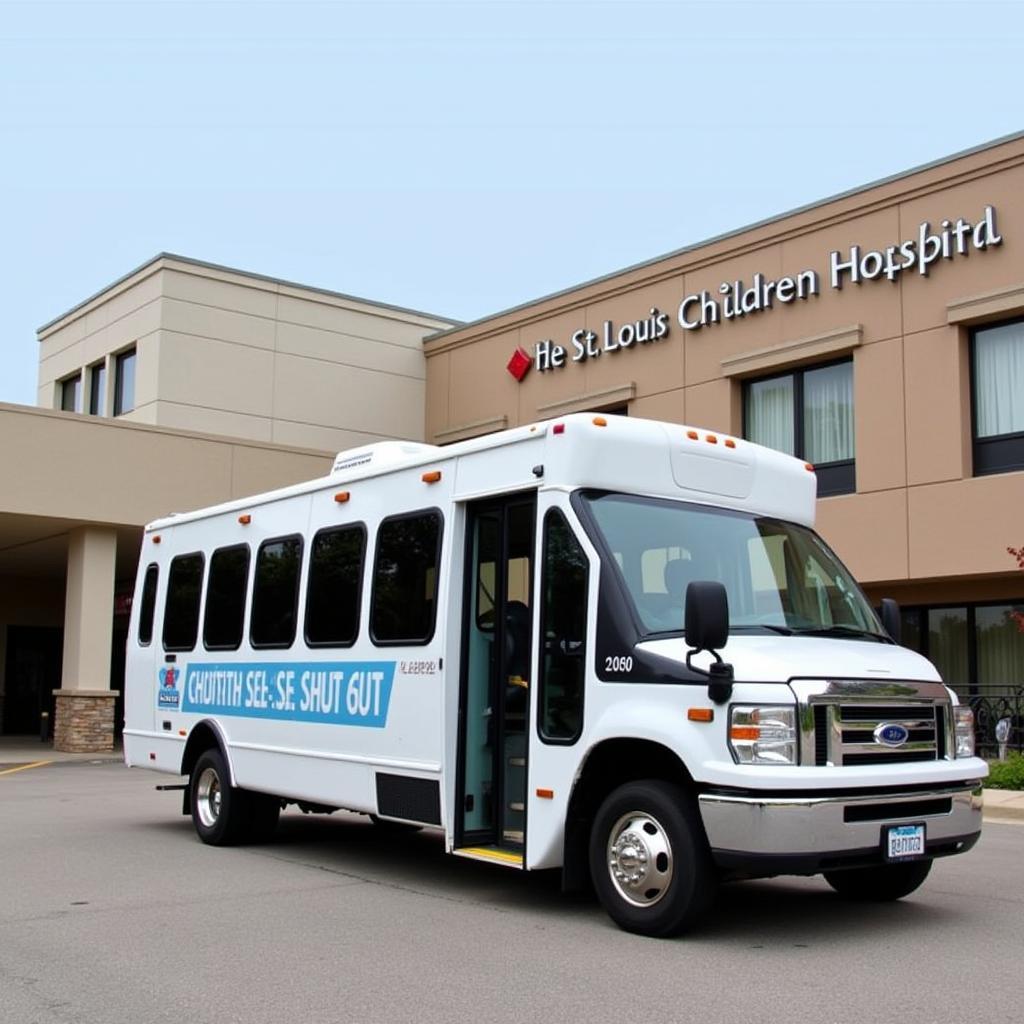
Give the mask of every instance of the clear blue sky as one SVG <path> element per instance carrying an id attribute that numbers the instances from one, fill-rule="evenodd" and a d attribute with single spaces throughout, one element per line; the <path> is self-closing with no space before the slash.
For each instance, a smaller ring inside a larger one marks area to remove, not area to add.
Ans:
<path id="1" fill-rule="evenodd" d="M 1023 128 L 1024 4 L 1016 2 L 539 2 L 119 2 L 0 2 L 0 401 L 35 403 L 38 327 L 162 250 L 469 320 Z"/>

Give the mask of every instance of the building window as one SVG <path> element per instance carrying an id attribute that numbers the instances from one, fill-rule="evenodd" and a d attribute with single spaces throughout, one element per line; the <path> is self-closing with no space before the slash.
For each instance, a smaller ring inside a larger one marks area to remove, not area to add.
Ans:
<path id="1" fill-rule="evenodd" d="M 1019 629 L 1016 616 L 1024 612 L 1024 602 L 965 604 L 951 606 L 911 607 L 902 609 L 903 631 L 902 644 L 923 654 L 931 660 L 947 683 L 965 697 L 978 695 L 987 696 L 1012 693 L 1019 687 L 1019 680 L 1024 677 L 1024 633 Z"/>
<path id="2" fill-rule="evenodd" d="M 135 370 L 136 352 L 134 348 L 118 355 L 115 361 L 115 382 L 114 405 L 113 414 L 117 416 L 132 411 L 135 407 Z"/>
<path id="3" fill-rule="evenodd" d="M 1024 319 L 1014 322 L 975 330 L 972 337 L 971 352 L 973 442 L 974 474 L 979 475 L 1024 469 Z"/>
<path id="4" fill-rule="evenodd" d="M 60 408 L 64 411 L 81 412 L 81 374 L 77 374 L 64 380 L 60 384 Z"/>
<path id="5" fill-rule="evenodd" d="M 290 648 L 295 636 L 299 585 L 299 575 L 302 553 L 302 540 L 297 536 L 265 541 L 258 550 L 254 579 L 250 631 L 252 647 Z"/>
<path id="6" fill-rule="evenodd" d="M 841 362 L 792 372 L 746 383 L 744 391 L 744 436 L 748 439 L 813 463 L 817 472 L 818 496 L 826 496 L 854 492 L 855 486 L 853 391 L 853 362 L 848 359 Z"/>
<path id="7" fill-rule="evenodd" d="M 90 370 L 90 386 L 89 411 L 91 415 L 104 415 L 106 410 L 106 380 L 107 372 L 105 362 L 93 365 Z"/>
<path id="8" fill-rule="evenodd" d="M 371 635 L 375 644 L 427 644 L 434 634 L 442 528 L 442 518 L 439 511 L 432 510 L 384 519 L 378 529 L 371 611 Z"/>

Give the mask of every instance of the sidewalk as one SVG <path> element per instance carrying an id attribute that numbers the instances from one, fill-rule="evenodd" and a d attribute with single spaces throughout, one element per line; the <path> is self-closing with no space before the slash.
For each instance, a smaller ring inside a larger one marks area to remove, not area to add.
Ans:
<path id="1" fill-rule="evenodd" d="M 91 763 L 124 761 L 120 741 L 116 745 L 114 751 L 98 753 L 67 753 L 54 751 L 52 742 L 42 742 L 26 736 L 0 736 L 0 769 L 41 762 L 80 762 Z M 1024 792 L 1019 791 L 984 789 L 984 821 L 1024 823 Z"/>
<path id="2" fill-rule="evenodd" d="M 116 742 L 114 750 L 100 753 L 69 753 L 54 751 L 52 741 L 42 742 L 30 736 L 0 736 L 0 768 L 39 762 L 61 763 L 66 762 L 119 762 L 124 760 L 120 741 Z"/>

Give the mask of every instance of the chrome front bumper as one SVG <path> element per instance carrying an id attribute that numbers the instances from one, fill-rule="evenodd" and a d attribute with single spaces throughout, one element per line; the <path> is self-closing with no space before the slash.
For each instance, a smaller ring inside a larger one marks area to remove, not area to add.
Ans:
<path id="1" fill-rule="evenodd" d="M 921 792 L 885 792 L 868 795 L 847 794 L 806 797 L 760 796 L 708 793 L 699 795 L 700 812 L 713 856 L 721 868 L 745 874 L 815 873 L 823 870 L 881 862 L 883 828 L 894 823 L 923 822 L 926 828 L 926 853 L 932 857 L 967 851 L 980 836 L 982 817 L 982 784 L 974 784 L 940 787 Z"/>

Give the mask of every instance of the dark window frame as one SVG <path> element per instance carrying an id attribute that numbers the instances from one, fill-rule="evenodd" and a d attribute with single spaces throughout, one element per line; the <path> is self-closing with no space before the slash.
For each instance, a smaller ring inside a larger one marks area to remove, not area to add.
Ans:
<path id="1" fill-rule="evenodd" d="M 372 575 L 368 630 L 371 642 L 374 646 L 379 648 L 425 646 L 433 640 L 436 630 L 441 574 L 441 564 L 445 527 L 445 519 L 443 513 L 439 507 L 434 506 L 388 516 L 381 519 L 377 526 L 374 542 Z M 374 614 L 376 606 L 379 561 L 381 552 L 381 533 L 386 525 L 393 522 L 432 515 L 438 523 L 437 539 L 435 547 L 435 577 L 431 619 L 426 635 L 421 638 L 382 639 L 377 636 L 374 627 Z"/>
<path id="2" fill-rule="evenodd" d="M 361 520 L 322 528 L 315 533 L 309 545 L 309 557 L 306 569 L 306 598 L 303 620 L 303 637 L 307 647 L 315 649 L 330 648 L 350 648 L 358 642 L 362 621 L 362 614 L 369 536 L 366 524 Z M 350 641 L 314 641 L 309 638 L 310 605 L 312 596 L 311 582 L 317 541 L 322 535 L 350 531 L 358 531 L 363 539 L 356 584 L 357 598 L 354 635 Z"/>
<path id="3" fill-rule="evenodd" d="M 89 415 L 105 415 L 106 408 L 107 376 L 108 378 L 106 360 L 92 364 L 89 368 Z M 102 374 L 101 388 L 97 389 L 97 382 Z M 102 389 L 102 398 L 98 393 Z"/>
<path id="4" fill-rule="evenodd" d="M 167 585 L 165 596 L 161 639 L 164 650 L 168 652 L 190 652 L 194 650 L 199 640 L 199 628 L 202 616 L 203 592 L 205 579 L 206 559 L 205 553 L 201 551 L 191 551 L 174 556 L 169 562 Z M 199 582 L 199 591 L 196 598 L 195 621 L 195 630 L 191 644 L 187 645 L 178 644 L 172 645 L 168 644 L 167 639 L 168 610 L 171 594 L 173 572 L 175 563 L 187 558 L 198 558 L 200 563 Z"/>
<path id="5" fill-rule="evenodd" d="M 156 605 L 157 590 L 159 583 L 159 565 L 154 562 L 147 566 L 140 598 L 140 611 L 136 638 L 139 646 L 147 647 L 152 644 Z"/>
<path id="6" fill-rule="evenodd" d="M 204 650 L 213 651 L 227 651 L 238 650 L 245 636 L 245 620 L 249 607 L 249 583 L 252 566 L 252 553 L 249 543 L 239 543 L 216 548 L 210 554 L 202 611 L 202 642 Z M 246 554 L 245 575 L 242 592 L 242 616 L 239 624 L 237 642 L 223 644 L 210 644 L 207 634 L 209 623 L 209 602 L 214 573 L 214 561 L 218 554 L 243 550 Z"/>
<path id="7" fill-rule="evenodd" d="M 578 742 L 583 732 L 586 704 L 586 686 L 588 657 L 586 644 L 590 617 L 589 597 L 590 591 L 591 565 L 585 548 L 564 510 L 559 507 L 551 507 L 544 513 L 539 564 L 540 582 L 540 609 L 538 667 L 537 734 L 543 743 L 554 746 L 571 746 Z M 586 565 L 583 584 L 586 596 L 583 616 L 584 648 L 580 655 L 582 670 L 582 676 L 578 708 L 579 726 L 572 736 L 551 736 L 544 731 L 545 705 L 547 690 L 546 649 L 549 611 L 547 597 L 547 556 L 549 532 L 552 520 L 558 517 L 583 554 Z"/>
<path id="8" fill-rule="evenodd" d="M 247 607 L 249 618 L 248 641 L 253 650 L 287 650 L 293 647 L 298 633 L 298 621 L 299 599 L 301 591 L 305 545 L 305 537 L 299 533 L 292 533 L 264 539 L 258 547 L 252 571 L 252 584 Z M 256 597 L 260 558 L 265 548 L 273 544 L 279 544 L 288 541 L 298 541 L 297 562 L 292 610 L 292 627 L 290 639 L 286 642 L 258 642 L 252 634 L 256 620 Z"/>
<path id="9" fill-rule="evenodd" d="M 972 471 L 974 476 L 991 475 L 1024 470 L 1024 431 L 978 438 L 978 403 L 976 361 L 977 337 L 979 333 L 995 328 L 1010 326 L 1024 322 L 1024 316 L 975 325 L 969 329 L 968 356 L 970 387 L 971 433 L 972 447 Z"/>
<path id="10" fill-rule="evenodd" d="M 794 456 L 805 460 L 804 389 L 804 377 L 807 373 L 843 364 L 849 364 L 853 374 L 854 364 L 852 354 L 838 358 L 744 379 L 742 391 L 742 415 L 743 437 L 750 440 L 748 430 L 748 400 L 751 385 L 788 377 L 793 378 L 793 404 Z M 817 494 L 818 498 L 856 493 L 856 455 L 853 459 L 836 461 L 829 463 L 814 463 L 817 480 Z"/>
<path id="11" fill-rule="evenodd" d="M 66 412 L 81 413 L 82 409 L 83 374 L 79 371 L 60 380 L 60 410 Z M 74 388 L 74 397 L 71 408 L 67 408 L 67 396 L 71 388 Z"/>
<path id="12" fill-rule="evenodd" d="M 133 346 L 116 354 L 114 361 L 114 380 L 113 413 L 115 417 L 132 411 L 136 408 L 135 397 L 135 384 L 137 364 L 137 348 Z M 131 406 L 124 407 L 124 383 L 125 379 L 124 366 L 129 358 L 133 360 L 132 369 Z"/>

